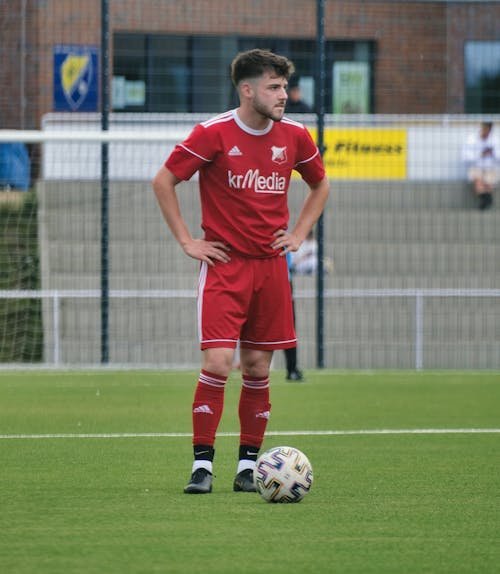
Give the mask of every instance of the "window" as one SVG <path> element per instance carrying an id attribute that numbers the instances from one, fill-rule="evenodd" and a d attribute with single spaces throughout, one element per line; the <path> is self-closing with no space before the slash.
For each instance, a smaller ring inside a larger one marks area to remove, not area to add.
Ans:
<path id="1" fill-rule="evenodd" d="M 474 42 L 466 42 L 465 49 L 465 113 L 500 113 L 500 42 Z"/>
<path id="2" fill-rule="evenodd" d="M 112 96 L 112 105 L 117 110 L 132 110 L 141 111 L 145 109 L 146 91 L 144 89 L 144 96 L 139 104 L 137 98 L 133 98 L 132 91 L 133 86 L 137 87 L 141 86 L 146 87 L 148 71 L 147 62 L 146 36 L 137 34 L 127 34 L 126 36 L 116 35 L 114 39 L 114 44 L 113 49 L 115 53 L 113 73 Z"/>
<path id="3" fill-rule="evenodd" d="M 237 52 L 257 47 L 266 48 L 285 55 L 292 60 L 307 90 L 305 95 L 310 103 L 314 103 L 314 78 L 316 66 L 316 40 L 254 37 L 183 36 L 179 35 L 115 33 L 113 39 L 113 91 L 112 106 L 114 111 L 217 113 L 237 105 L 237 99 L 230 80 L 230 64 Z M 354 61 L 368 63 L 371 71 L 373 47 L 371 42 L 329 41 L 326 46 L 327 68 L 325 98 L 325 111 L 332 112 L 333 74 L 334 61 Z"/>

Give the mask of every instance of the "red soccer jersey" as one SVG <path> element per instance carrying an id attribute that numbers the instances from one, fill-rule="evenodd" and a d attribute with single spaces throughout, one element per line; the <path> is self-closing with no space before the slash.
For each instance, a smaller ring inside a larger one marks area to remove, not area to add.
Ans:
<path id="1" fill-rule="evenodd" d="M 207 241 L 223 241 L 242 255 L 259 258 L 276 256 L 277 252 L 271 246 L 276 230 L 287 228 L 289 217 L 287 195 L 292 169 L 297 170 L 308 184 L 315 184 L 324 177 L 325 171 L 319 151 L 306 128 L 301 124 L 285 117 L 279 122 L 270 121 L 268 127 L 261 131 L 251 129 L 240 120 L 234 109 L 197 125 L 185 141 L 177 146 L 164 164 L 179 179 L 188 181 L 198 170 L 202 213 L 202 226 Z"/>

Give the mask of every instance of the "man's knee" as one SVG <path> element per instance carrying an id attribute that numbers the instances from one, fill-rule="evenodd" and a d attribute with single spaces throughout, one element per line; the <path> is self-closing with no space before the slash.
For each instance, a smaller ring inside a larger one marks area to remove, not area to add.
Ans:
<path id="1" fill-rule="evenodd" d="M 227 377 L 232 369 L 234 359 L 235 349 L 229 348 L 206 348 L 203 352 L 202 368 L 211 373 Z"/>
<path id="2" fill-rule="evenodd" d="M 273 352 L 254 349 L 248 349 L 242 348 L 240 351 L 241 369 L 244 374 L 253 377 L 269 377 L 270 366 L 273 354 Z"/>

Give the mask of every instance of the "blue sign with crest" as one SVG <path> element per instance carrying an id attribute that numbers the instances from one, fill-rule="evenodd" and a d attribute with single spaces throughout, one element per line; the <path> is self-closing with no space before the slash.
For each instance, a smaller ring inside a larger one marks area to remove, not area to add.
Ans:
<path id="1" fill-rule="evenodd" d="M 72 45 L 55 45 L 54 50 L 54 98 L 53 105 L 54 111 L 94 112 L 98 110 L 99 79 L 98 56 L 98 48 L 94 46 Z"/>

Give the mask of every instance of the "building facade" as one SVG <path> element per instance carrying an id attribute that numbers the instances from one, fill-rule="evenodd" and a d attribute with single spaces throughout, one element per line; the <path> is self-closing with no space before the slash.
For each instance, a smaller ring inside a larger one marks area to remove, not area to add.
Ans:
<path id="1" fill-rule="evenodd" d="M 323 103 L 326 112 L 392 114 L 433 114 L 498 113 L 500 109 L 500 3 L 469 1 L 408 1 L 326 0 L 324 24 L 325 41 L 326 83 Z M 272 48 L 294 59 L 308 99 L 314 104 L 319 101 L 315 89 L 317 34 L 317 0 L 254 0 L 242 4 L 229 0 L 109 0 L 109 63 L 113 110 L 131 112 L 217 112 L 231 105 L 234 97 L 228 78 L 229 63 L 237 51 L 257 46 Z M 1 64 L 0 125 L 4 128 L 39 129 L 43 115 L 53 111 L 100 111 L 101 27 L 101 1 L 78 2 L 74 0 L 0 0 Z M 336 107 L 336 102 L 347 97 L 344 104 Z"/>

